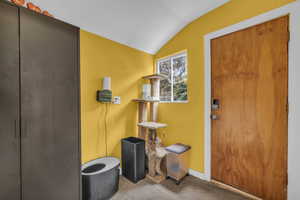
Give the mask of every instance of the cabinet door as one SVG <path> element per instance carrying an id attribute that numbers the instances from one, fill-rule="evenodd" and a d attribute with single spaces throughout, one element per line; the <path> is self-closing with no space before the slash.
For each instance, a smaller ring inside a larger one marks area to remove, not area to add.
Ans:
<path id="1" fill-rule="evenodd" d="M 0 2 L 0 200 L 20 200 L 20 160 L 19 123 L 19 31 L 18 12 L 18 8 L 15 7 L 3 2 Z"/>
<path id="2" fill-rule="evenodd" d="M 21 114 L 22 118 L 21 127 L 22 183 L 22 200 L 80 200 L 80 156 L 79 133 L 79 97 L 78 40 L 79 33 L 79 29 L 56 20 L 30 11 L 25 9 L 20 9 L 20 33 L 21 55 Z"/>

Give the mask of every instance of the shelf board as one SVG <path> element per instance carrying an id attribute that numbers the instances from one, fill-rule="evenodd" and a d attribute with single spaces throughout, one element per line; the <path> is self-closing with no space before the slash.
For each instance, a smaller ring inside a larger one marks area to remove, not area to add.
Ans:
<path id="1" fill-rule="evenodd" d="M 160 123 L 154 122 L 140 122 L 142 123 L 138 123 L 138 127 L 139 126 L 150 129 L 155 129 L 167 127 L 167 124 Z"/>
<path id="2" fill-rule="evenodd" d="M 151 75 L 150 75 L 142 77 L 144 79 L 150 79 L 148 80 L 155 79 L 167 79 L 168 77 L 164 75 L 160 74 L 153 74 Z"/>
<path id="3" fill-rule="evenodd" d="M 145 103 L 152 103 L 161 102 L 158 100 L 151 100 L 137 99 L 133 99 L 134 102 Z"/>

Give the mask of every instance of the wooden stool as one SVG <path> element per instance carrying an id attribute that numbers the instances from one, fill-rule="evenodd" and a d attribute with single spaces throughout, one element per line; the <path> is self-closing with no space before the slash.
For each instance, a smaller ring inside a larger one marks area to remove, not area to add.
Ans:
<path id="1" fill-rule="evenodd" d="M 167 159 L 167 176 L 170 177 L 175 180 L 177 185 L 180 184 L 181 180 L 188 174 L 189 166 L 188 168 L 189 162 L 189 154 L 191 147 L 183 144 L 178 143 L 170 146 L 166 147 L 167 152 L 168 150 Z"/>

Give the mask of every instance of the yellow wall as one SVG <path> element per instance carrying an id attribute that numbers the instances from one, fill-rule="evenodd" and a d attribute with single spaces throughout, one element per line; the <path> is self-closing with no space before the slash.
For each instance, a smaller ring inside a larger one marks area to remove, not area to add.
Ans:
<path id="1" fill-rule="evenodd" d="M 155 58 L 160 58 L 182 50 L 187 49 L 188 53 L 188 61 L 189 65 L 188 72 L 188 85 L 189 103 L 183 104 L 160 104 L 159 111 L 159 120 L 170 125 L 163 131 L 166 136 L 165 141 L 167 145 L 178 142 L 189 144 L 192 146 L 190 166 L 193 169 L 204 173 L 204 49 L 203 36 L 207 34 L 258 15 L 275 8 L 277 8 L 293 1 L 294 0 L 232 0 L 232 1 L 200 18 L 193 22 L 185 28 L 163 47 L 161 49 L 155 56 Z"/>
<path id="2" fill-rule="evenodd" d="M 112 88 L 114 96 L 121 96 L 122 105 L 110 105 L 108 109 L 108 154 L 112 156 L 120 157 L 120 140 L 125 137 L 132 136 L 137 134 L 137 106 L 131 100 L 139 96 L 141 86 L 143 82 L 140 77 L 153 73 L 153 60 L 187 49 L 189 66 L 188 70 L 189 76 L 188 85 L 189 103 L 160 104 L 159 109 L 159 121 L 167 123 L 168 127 L 160 131 L 160 135 L 163 139 L 165 144 L 168 145 L 179 142 L 192 145 L 190 168 L 204 173 L 204 61 L 203 36 L 207 34 L 281 6 L 294 1 L 292 0 L 230 0 L 232 1 L 219 8 L 199 18 L 186 27 L 171 40 L 154 56 L 134 49 L 101 37 L 81 30 L 81 92 L 82 160 L 83 163 L 99 157 L 105 156 L 105 133 L 104 129 L 105 113 L 105 105 L 96 102 L 96 91 L 102 88 L 102 84 L 101 79 L 105 76 L 110 76 L 112 79 Z"/>
<path id="3" fill-rule="evenodd" d="M 106 76 L 112 77 L 112 90 L 114 96 L 121 96 L 121 105 L 110 105 L 108 117 L 108 149 L 109 155 L 113 156 L 120 157 L 120 142 L 121 138 L 135 135 L 137 132 L 137 105 L 130 100 L 138 97 L 142 82 L 141 77 L 152 73 L 153 65 L 153 56 L 109 40 L 84 31 L 81 31 L 81 96 L 82 154 L 82 162 L 84 163 L 99 157 L 105 156 L 105 136 L 104 127 L 105 105 L 101 104 L 96 101 L 96 91 L 102 88 L 102 83 L 101 79 Z"/>

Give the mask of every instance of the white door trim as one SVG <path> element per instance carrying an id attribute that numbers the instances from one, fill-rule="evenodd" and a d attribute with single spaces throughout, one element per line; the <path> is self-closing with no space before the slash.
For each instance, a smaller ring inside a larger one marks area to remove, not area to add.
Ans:
<path id="1" fill-rule="evenodd" d="M 290 107 L 288 131 L 288 161 L 289 183 L 288 187 L 289 199 L 294 199 L 295 195 L 300 195 L 300 191 L 296 191 L 297 186 L 296 183 L 291 182 L 292 179 L 300 178 L 300 173 L 296 169 L 300 166 L 300 162 L 295 162 L 292 160 L 299 160 L 297 156 L 297 146 L 300 146 L 300 138 L 297 134 L 297 126 L 299 129 L 299 125 L 297 125 L 296 116 L 300 116 L 300 109 L 296 107 L 296 98 L 300 104 L 299 98 L 300 88 L 297 93 L 297 78 L 296 71 L 298 74 L 298 80 L 300 75 L 300 70 L 296 67 L 300 68 L 300 4 L 299 0 L 282 7 L 244 21 L 230 26 L 212 33 L 210 33 L 204 36 L 205 60 L 205 109 L 204 117 L 205 121 L 205 170 L 204 174 L 207 181 L 211 181 L 211 121 L 210 117 L 211 113 L 211 48 L 211 40 L 234 32 L 260 24 L 286 15 L 290 15 L 290 34 L 289 61 L 289 101 Z M 298 83 L 300 86 L 299 80 Z"/>

